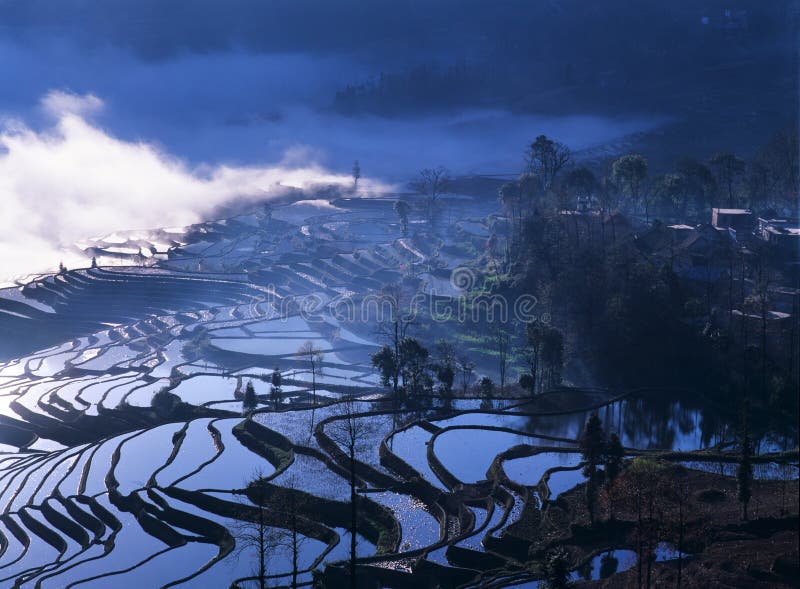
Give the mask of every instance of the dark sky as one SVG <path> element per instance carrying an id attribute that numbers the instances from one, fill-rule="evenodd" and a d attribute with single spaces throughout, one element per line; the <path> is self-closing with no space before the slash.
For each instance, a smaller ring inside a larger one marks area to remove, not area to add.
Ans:
<path id="1" fill-rule="evenodd" d="M 87 260 L 66 258 L 70 245 L 84 238 L 127 229 L 182 225 L 206 219 L 231 200 L 268 198 L 288 186 L 312 189 L 321 182 L 349 186 L 353 159 L 361 162 L 363 192 L 401 189 L 420 168 L 445 165 L 455 173 L 515 174 L 522 170 L 524 146 L 541 133 L 604 157 L 639 148 L 655 163 L 689 151 L 702 158 L 723 147 L 747 154 L 774 129 L 790 124 L 797 112 L 797 2 L 783 0 L 0 0 L 0 278 L 53 267 L 61 259 L 71 267 Z"/>
<path id="2" fill-rule="evenodd" d="M 416 167 L 442 162 L 461 171 L 514 171 L 527 138 L 543 130 L 563 133 L 559 138 L 579 148 L 695 113 L 699 104 L 729 109 L 732 116 L 758 108 L 770 109 L 769 125 L 791 113 L 793 1 L 670 0 L 27 0 L 0 0 L 0 75 L 4 81 L 0 112 L 38 129 L 50 124 L 37 105 L 51 89 L 98 96 L 106 106 L 94 119 L 116 137 L 151 141 L 188 162 L 254 162 L 274 157 L 298 143 L 312 149 L 328 164 L 341 169 L 358 156 L 380 174 L 399 177 Z M 764 97 L 757 97 L 751 88 L 759 86 Z M 593 117 L 586 125 L 573 117 Z"/>

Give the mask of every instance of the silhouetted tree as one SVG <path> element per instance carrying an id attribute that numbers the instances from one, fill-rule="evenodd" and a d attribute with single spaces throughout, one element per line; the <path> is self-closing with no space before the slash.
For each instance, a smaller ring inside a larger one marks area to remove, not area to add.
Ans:
<path id="1" fill-rule="evenodd" d="M 742 423 L 740 431 L 740 458 L 737 470 L 737 497 L 742 506 L 742 518 L 748 521 L 748 507 L 752 494 L 753 471 L 751 459 L 752 450 L 745 409 L 742 409 Z"/>
<path id="2" fill-rule="evenodd" d="M 533 394 L 535 390 L 535 380 L 533 376 L 529 373 L 525 373 L 520 376 L 518 382 L 521 388 Z"/>
<path id="3" fill-rule="evenodd" d="M 281 372 L 277 366 L 273 371 L 271 378 L 270 396 L 273 402 L 276 411 L 281 401 L 282 391 L 282 379 Z"/>
<path id="4" fill-rule="evenodd" d="M 604 454 L 604 469 L 606 480 L 613 481 L 618 476 L 622 469 L 624 454 L 624 449 L 618 434 L 613 431 L 608 438 Z"/>
<path id="5" fill-rule="evenodd" d="M 378 357 L 382 367 L 392 368 L 391 381 L 395 400 L 399 399 L 399 385 L 402 368 L 402 361 L 400 349 L 400 344 L 407 334 L 408 330 L 415 320 L 415 310 L 405 301 L 406 297 L 401 284 L 397 283 L 387 285 L 383 288 L 379 299 L 381 306 L 376 320 L 378 324 L 378 330 L 388 342 L 387 346 L 393 358 L 392 363 L 383 355 Z M 380 354 L 386 353 L 381 349 Z"/>
<path id="6" fill-rule="evenodd" d="M 246 385 L 242 403 L 243 403 L 243 411 L 248 412 L 253 410 L 258 406 L 258 401 L 254 386 L 252 381 L 248 381 L 247 385 Z"/>
<path id="7" fill-rule="evenodd" d="M 621 157 L 614 161 L 612 165 L 612 177 L 614 182 L 626 196 L 628 196 L 633 205 L 642 202 L 643 190 L 644 183 L 648 173 L 648 164 L 646 158 L 639 154 L 632 153 Z"/>
<path id="8" fill-rule="evenodd" d="M 402 369 L 403 383 L 409 395 L 420 395 L 429 392 L 432 386 L 432 381 L 428 371 L 429 367 L 428 361 L 429 353 L 427 349 L 423 346 L 415 338 L 407 337 L 400 342 L 400 356 Z"/>
<path id="9" fill-rule="evenodd" d="M 437 202 L 440 196 L 448 191 L 452 181 L 449 172 L 446 168 L 440 166 L 436 168 L 427 168 L 420 171 L 417 178 L 409 183 L 409 188 L 418 193 L 426 197 L 427 211 L 429 221 L 433 222 L 435 215 Z"/>
<path id="10" fill-rule="evenodd" d="M 590 198 L 594 196 L 599 187 L 599 183 L 594 173 L 589 169 L 585 167 L 577 167 L 570 170 L 565 174 L 563 182 L 567 190 L 574 196 L 585 197 Z"/>
<path id="11" fill-rule="evenodd" d="M 390 346 L 386 345 L 371 355 L 371 360 L 372 364 L 379 372 L 383 386 L 389 387 L 396 372 L 397 362 L 394 352 Z"/>
<path id="12" fill-rule="evenodd" d="M 609 518 L 613 520 L 615 511 L 616 489 L 614 488 L 616 480 L 622 470 L 624 455 L 624 450 L 617 432 L 612 432 L 608 438 L 605 449 L 603 458 L 604 468 L 604 479 L 609 511 Z"/>
<path id="13" fill-rule="evenodd" d="M 587 478 L 586 489 L 587 508 L 589 512 L 591 524 L 594 524 L 595 516 L 595 510 L 600 483 L 600 473 L 597 468 L 601 463 L 607 446 L 605 434 L 597 412 L 592 412 L 586 423 L 582 434 L 579 440 L 579 445 L 585 465 L 582 471 Z"/>
<path id="14" fill-rule="evenodd" d="M 440 393 L 447 398 L 452 396 L 457 361 L 454 346 L 446 340 L 442 339 L 437 342 L 437 353 L 438 359 L 435 367 L 436 377 L 440 384 Z"/>
<path id="15" fill-rule="evenodd" d="M 467 356 L 460 356 L 457 361 L 460 374 L 463 394 L 466 395 L 473 378 L 475 363 L 470 360 Z"/>
<path id="16" fill-rule="evenodd" d="M 571 152 L 567 146 L 544 135 L 539 135 L 530 146 L 526 154 L 529 170 L 535 173 L 541 177 L 544 190 L 548 191 L 552 186 L 559 172 L 568 165 L 572 158 Z"/>
<path id="17" fill-rule="evenodd" d="M 513 232 L 517 230 L 521 217 L 521 192 L 519 182 L 511 181 L 503 184 L 499 190 L 498 198 L 509 221 Z"/>
<path id="18" fill-rule="evenodd" d="M 681 174 L 675 173 L 663 174 L 656 182 L 654 190 L 656 197 L 660 203 L 670 211 L 675 211 L 683 219 L 686 215 L 690 203 L 689 196 L 689 187 L 685 177 Z"/>
<path id="19" fill-rule="evenodd" d="M 654 461 L 641 458 L 637 458 L 626 470 L 621 482 L 626 491 L 625 496 L 633 503 L 632 507 L 636 514 L 635 536 L 637 556 L 637 579 L 639 587 L 651 587 L 651 573 L 655 550 L 661 536 L 663 511 L 661 504 L 664 492 L 666 470 L 662 464 Z"/>
<path id="20" fill-rule="evenodd" d="M 494 342 L 498 357 L 498 368 L 500 391 L 502 395 L 505 390 L 507 366 L 508 364 L 508 357 L 510 349 L 510 336 L 508 332 L 506 322 L 502 320 L 496 320 L 493 325 L 494 327 Z"/>
<path id="21" fill-rule="evenodd" d="M 488 376 L 484 376 L 478 383 L 478 387 L 481 397 L 488 399 L 493 397 L 494 393 L 494 382 Z"/>
<path id="22" fill-rule="evenodd" d="M 543 565 L 543 571 L 545 578 L 545 586 L 549 589 L 565 589 L 570 586 L 569 575 L 569 567 L 566 552 L 561 548 L 557 548 L 547 554 Z"/>
<path id="23" fill-rule="evenodd" d="M 749 184 L 751 202 L 756 202 L 766 206 L 773 206 L 780 209 L 787 208 L 793 212 L 797 211 L 798 186 L 800 182 L 800 156 L 798 146 L 798 135 L 796 131 L 781 131 L 772 136 L 767 143 L 759 149 L 750 165 Z"/>
<path id="24" fill-rule="evenodd" d="M 563 335 L 558 329 L 548 326 L 544 331 L 544 335 L 541 348 L 541 357 L 543 369 L 542 381 L 549 389 L 558 386 L 561 382 L 561 373 L 564 363 L 564 352 Z"/>
<path id="25" fill-rule="evenodd" d="M 676 165 L 676 171 L 685 178 L 688 193 L 695 210 L 695 212 L 698 216 L 711 208 L 713 198 L 716 191 L 716 183 L 713 175 L 710 169 L 704 164 L 692 158 L 686 157 L 679 159 Z"/>
<path id="26" fill-rule="evenodd" d="M 340 412 L 338 418 L 331 422 L 329 433 L 332 440 L 342 447 L 346 455 L 348 476 L 350 491 L 350 556 L 349 561 L 350 585 L 352 589 L 356 589 L 357 585 L 356 569 L 357 551 L 358 516 L 358 501 L 357 454 L 364 443 L 368 432 L 367 424 L 363 419 L 359 419 L 353 400 L 349 398 L 339 406 Z"/>
<path id="27" fill-rule="evenodd" d="M 709 165 L 715 176 L 718 186 L 724 191 L 724 195 L 727 199 L 727 206 L 732 209 L 736 204 L 735 190 L 746 169 L 745 161 L 730 152 L 722 152 L 713 155 L 709 161 Z"/>
<path id="28" fill-rule="evenodd" d="M 393 208 L 399 219 L 401 228 L 401 233 L 403 237 L 407 237 L 408 233 L 410 206 L 405 200 L 399 200 L 394 203 Z"/>
<path id="29" fill-rule="evenodd" d="M 544 336 L 545 326 L 537 321 L 531 321 L 526 326 L 526 341 L 527 345 L 526 352 L 526 358 L 529 368 L 532 384 L 531 391 L 534 395 L 538 389 L 539 369 L 541 357 L 541 352 Z"/>
<path id="30" fill-rule="evenodd" d="M 274 532 L 270 525 L 264 505 L 265 491 L 261 483 L 264 475 L 262 470 L 257 470 L 253 475 L 248 486 L 256 493 L 257 502 L 254 518 L 250 514 L 250 510 L 243 508 L 241 518 L 237 520 L 232 530 L 236 543 L 236 554 L 241 557 L 251 550 L 257 553 L 257 567 L 255 575 L 259 584 L 259 589 L 267 589 L 267 560 L 271 552 L 275 549 L 277 544 Z"/>
<path id="31" fill-rule="evenodd" d="M 308 361 L 312 377 L 312 396 L 314 404 L 316 404 L 316 379 L 317 373 L 324 359 L 324 353 L 310 340 L 303 343 L 299 349 L 297 354 L 303 357 Z"/>

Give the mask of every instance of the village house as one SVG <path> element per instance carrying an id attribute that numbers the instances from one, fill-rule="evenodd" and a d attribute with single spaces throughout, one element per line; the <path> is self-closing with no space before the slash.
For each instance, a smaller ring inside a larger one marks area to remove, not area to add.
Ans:
<path id="1" fill-rule="evenodd" d="M 776 254 L 783 256 L 796 256 L 800 251 L 800 227 L 796 221 L 791 222 L 785 219 L 772 219 L 758 218 L 758 224 L 757 233 L 758 237 L 768 244 Z"/>
<path id="2" fill-rule="evenodd" d="M 712 208 L 712 227 L 719 229 L 731 229 L 736 231 L 736 236 L 738 240 L 746 240 L 748 235 L 752 232 L 755 227 L 754 215 L 750 209 L 738 209 Z"/>

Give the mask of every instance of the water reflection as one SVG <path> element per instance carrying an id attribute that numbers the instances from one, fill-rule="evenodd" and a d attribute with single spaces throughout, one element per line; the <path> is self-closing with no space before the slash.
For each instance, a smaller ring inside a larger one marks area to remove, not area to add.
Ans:
<path id="1" fill-rule="evenodd" d="M 634 448 L 685 451 L 712 447 L 719 444 L 732 443 L 736 438 L 737 422 L 735 416 L 725 416 L 717 407 L 703 406 L 698 400 L 685 396 L 677 398 L 671 394 L 654 392 L 612 403 L 601 408 L 598 412 L 607 430 L 619 432 L 625 446 Z M 566 438 L 577 439 L 590 412 L 579 412 L 564 415 L 528 417 L 524 425 L 526 431 Z M 761 453 L 787 450 L 797 446 L 797 431 L 779 431 L 754 424 L 750 431 L 754 439 L 756 452 Z"/>

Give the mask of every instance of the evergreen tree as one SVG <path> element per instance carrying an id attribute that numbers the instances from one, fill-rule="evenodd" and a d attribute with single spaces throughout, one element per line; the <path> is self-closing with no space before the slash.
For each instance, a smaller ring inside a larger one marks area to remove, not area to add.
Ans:
<path id="1" fill-rule="evenodd" d="M 258 406 L 258 401 L 256 393 L 252 381 L 248 381 L 246 386 L 244 395 L 243 400 L 243 408 L 246 412 L 254 410 Z"/>
<path id="2" fill-rule="evenodd" d="M 432 385 L 432 380 L 429 373 L 429 352 L 416 338 L 406 337 L 400 341 L 400 356 L 402 371 L 403 382 L 409 395 L 420 395 L 431 391 Z"/>
<path id="3" fill-rule="evenodd" d="M 495 385 L 491 378 L 485 376 L 478 383 L 480 394 L 483 398 L 489 398 L 493 397 Z"/>
<path id="4" fill-rule="evenodd" d="M 617 433 L 613 432 L 609 437 L 606 446 L 604 461 L 605 477 L 608 482 L 613 482 L 622 470 L 622 463 L 624 456 L 624 449 Z"/>
<path id="5" fill-rule="evenodd" d="M 535 381 L 532 375 L 528 373 L 523 373 L 519 378 L 518 382 L 520 387 L 532 394 L 533 394 L 535 387 Z"/>
<path id="6" fill-rule="evenodd" d="M 585 425 L 579 441 L 579 446 L 585 462 L 584 473 L 590 468 L 595 468 L 601 463 L 606 447 L 606 440 L 601 421 L 596 411 L 592 412 Z"/>
<path id="7" fill-rule="evenodd" d="M 274 408 L 277 409 L 281 401 L 282 391 L 282 377 L 279 368 L 276 366 L 271 376 L 270 396 L 273 402 Z"/>
<path id="8" fill-rule="evenodd" d="M 382 386 L 389 387 L 396 370 L 397 364 L 397 360 L 394 352 L 390 346 L 386 345 L 371 355 L 371 360 L 372 364 L 379 372 L 381 379 Z"/>

